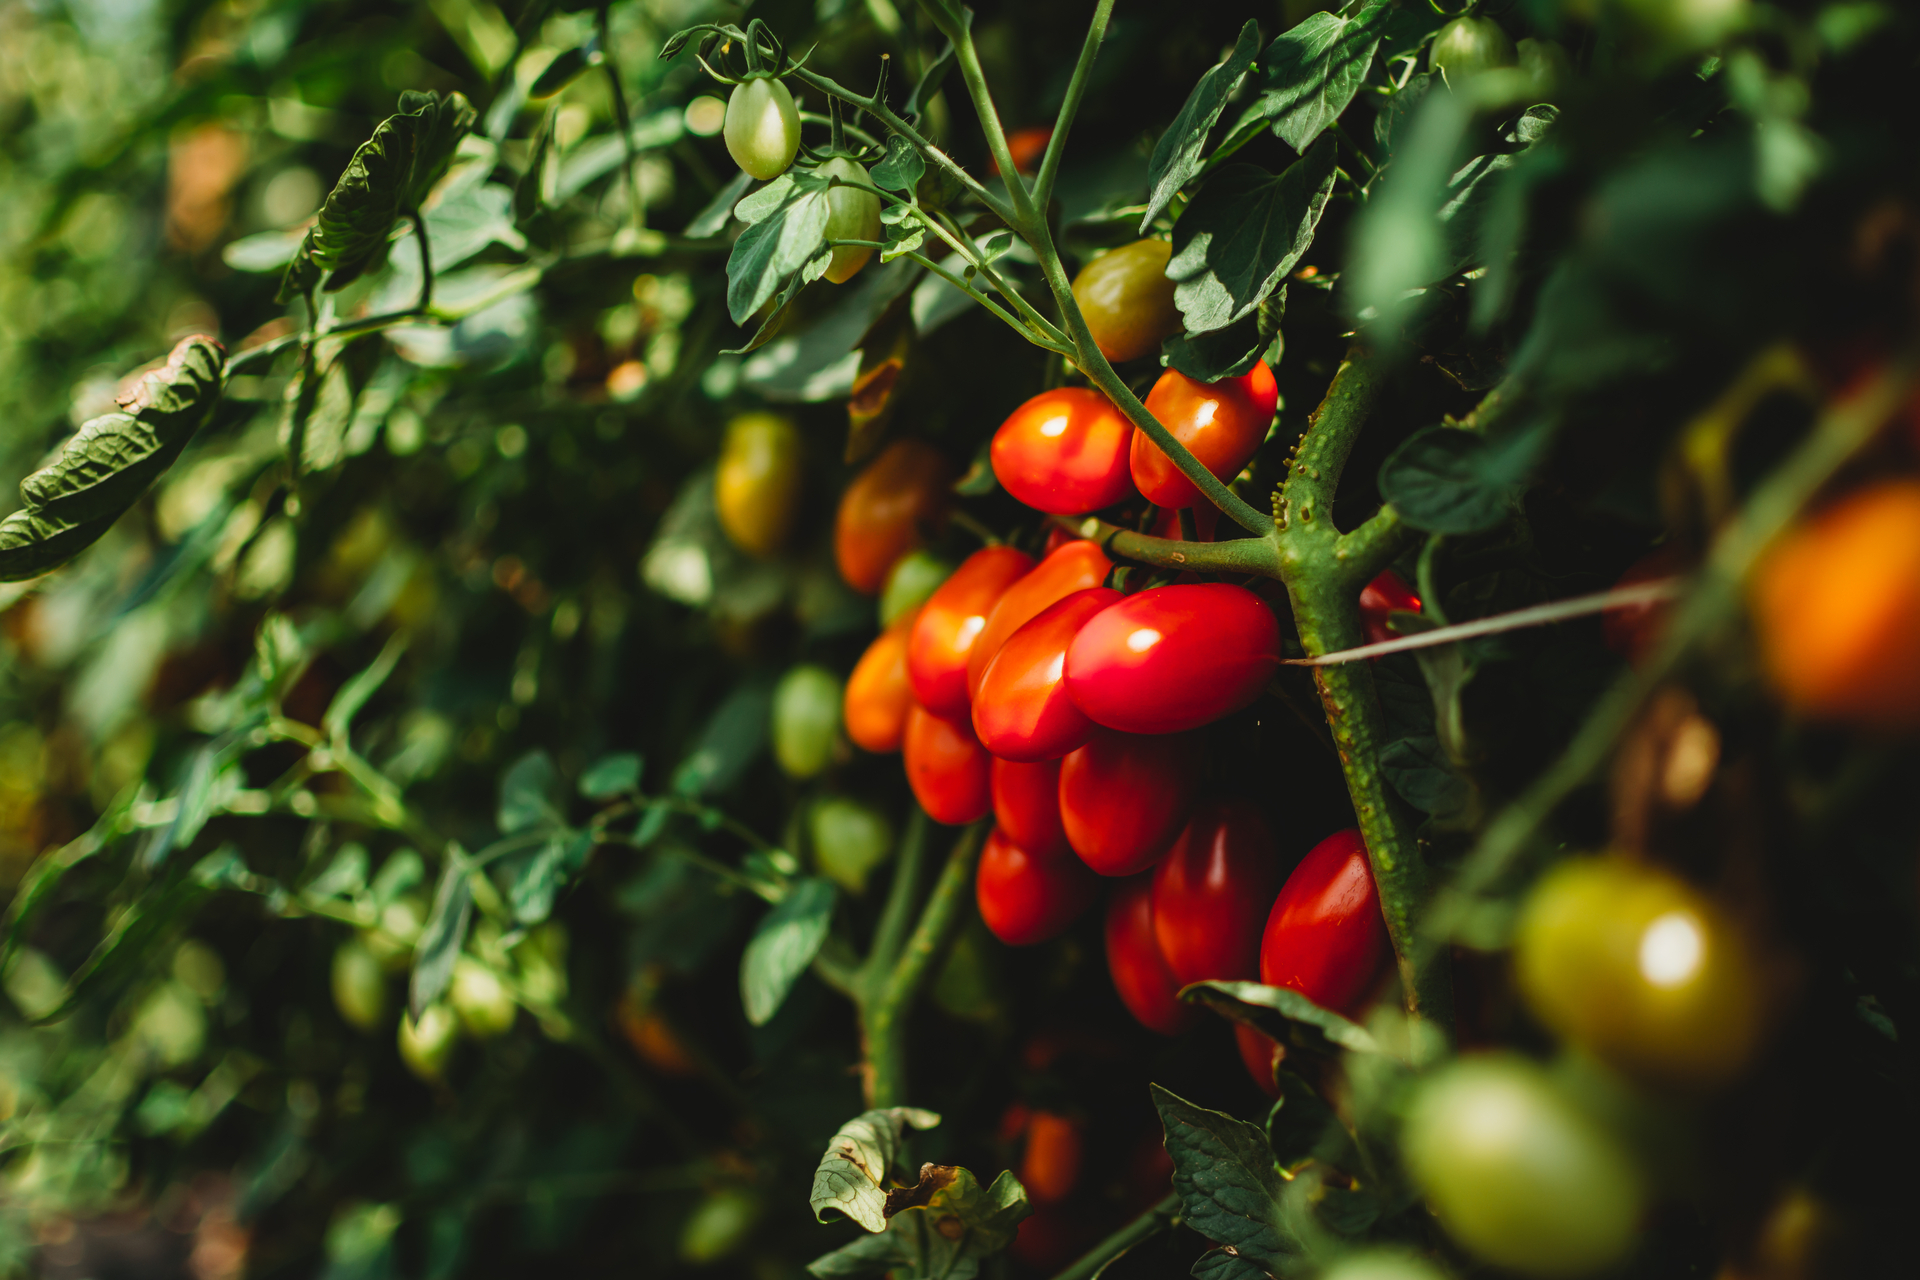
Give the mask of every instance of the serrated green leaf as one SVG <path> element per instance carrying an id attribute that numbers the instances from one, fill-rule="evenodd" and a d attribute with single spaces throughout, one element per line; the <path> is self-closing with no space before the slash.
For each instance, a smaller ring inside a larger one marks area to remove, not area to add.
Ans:
<path id="1" fill-rule="evenodd" d="M 1437 424 L 1421 429 L 1402 443 L 1383 463 L 1378 478 L 1380 493 L 1411 526 L 1434 533 L 1461 534 L 1492 528 L 1507 517 L 1533 469 L 1544 456 L 1553 436 L 1543 423 L 1491 436 Z"/>
<path id="2" fill-rule="evenodd" d="M 791 294 L 794 279 L 821 258 L 828 215 L 828 180 L 810 171 L 791 170 L 739 202 L 734 213 L 750 225 L 734 243 L 727 265 L 729 313 L 735 324 L 743 324 L 776 294 Z M 824 262 L 814 276 L 825 273 Z"/>
<path id="3" fill-rule="evenodd" d="M 898 1107 L 866 1111 L 839 1127 L 816 1168 L 809 1202 L 818 1222 L 829 1209 L 840 1212 L 871 1232 L 882 1232 L 887 1226 L 886 1201 L 892 1170 L 901 1151 L 905 1128 L 928 1130 L 941 1122 L 938 1114 L 918 1108 Z"/>
<path id="4" fill-rule="evenodd" d="M 557 774 L 551 758 L 544 750 L 536 749 L 515 761 L 501 778 L 496 820 L 498 828 L 504 836 L 544 824 L 558 824 L 562 818 L 554 802 L 558 787 Z"/>
<path id="5" fill-rule="evenodd" d="M 1241 981 L 1205 981 L 1182 988 L 1181 998 L 1205 1004 L 1230 1019 L 1250 1025 L 1290 1048 L 1332 1056 L 1345 1049 L 1362 1052 L 1380 1052 L 1377 1044 L 1368 1030 L 1318 1005 L 1294 990 Z"/>
<path id="6" fill-rule="evenodd" d="M 1326 138 L 1278 176 L 1253 165 L 1229 165 L 1211 177 L 1174 227 L 1172 256 L 1165 274 L 1176 282 L 1175 299 L 1190 334 L 1218 330 L 1246 316 L 1273 293 L 1306 252 L 1335 183 L 1335 145 Z"/>
<path id="7" fill-rule="evenodd" d="M 741 171 L 736 174 L 689 223 L 682 234 L 691 239 L 700 239 L 714 236 L 725 230 L 734 215 L 734 208 L 746 194 L 754 181 L 751 175 Z"/>
<path id="8" fill-rule="evenodd" d="M 450 846 L 428 919 L 415 946 L 413 966 L 409 981 L 409 1012 L 416 1019 L 447 990 L 471 922 L 473 902 L 467 858 L 457 846 Z"/>
<path id="9" fill-rule="evenodd" d="M 885 190 L 907 192 L 915 188 L 925 173 L 925 164 L 918 151 L 905 139 L 896 135 L 888 138 L 884 156 L 871 168 L 870 175 L 875 186 Z"/>
<path id="10" fill-rule="evenodd" d="M 1259 51 L 1260 34 L 1257 22 L 1247 20 L 1226 60 L 1204 72 L 1154 150 L 1149 167 L 1149 201 L 1140 223 L 1141 234 L 1166 209 L 1181 188 L 1199 172 L 1206 140 L 1229 99 L 1235 94 Z"/>
<path id="11" fill-rule="evenodd" d="M 1011 1245 L 1019 1222 L 1032 1212 L 1024 1188 L 1010 1171 L 1004 1171 L 985 1189 L 967 1168 L 924 1164 L 914 1187 L 897 1189 L 887 1197 L 887 1228 L 882 1234 L 865 1236 L 809 1265 L 809 1272 L 820 1277 L 861 1275 L 885 1270 L 905 1280 L 973 1280 L 981 1261 Z"/>
<path id="12" fill-rule="evenodd" d="M 1245 374 L 1261 359 L 1277 364 L 1280 323 L 1285 313 L 1287 286 L 1284 282 L 1255 312 L 1219 330 L 1201 334 L 1177 333 L 1162 344 L 1167 366 L 1197 380 L 1208 383 Z"/>
<path id="13" fill-rule="evenodd" d="M 598 759 L 585 770 L 578 781 L 577 788 L 582 796 L 589 799 L 602 800 L 637 790 L 642 776 L 643 759 L 635 753 L 625 752 L 607 755 Z"/>
<path id="14" fill-rule="evenodd" d="M 1261 55 L 1262 83 L 1257 108 L 1271 124 L 1275 134 L 1303 154 L 1349 105 L 1363 81 L 1394 8 L 1387 0 L 1373 0 L 1348 18 L 1328 11 L 1312 14 L 1278 37 Z"/>
<path id="15" fill-rule="evenodd" d="M 764 916 L 742 955 L 740 978 L 743 1005 L 750 1024 L 763 1026 L 776 1013 L 801 973 L 809 966 L 827 938 L 837 897 L 836 887 L 830 881 L 817 877 L 805 877 L 792 882 L 785 897 Z"/>
<path id="16" fill-rule="evenodd" d="M 1298 1252 L 1297 1244 L 1282 1234 L 1276 1219 L 1277 1200 L 1283 1184 L 1262 1129 L 1229 1116 L 1194 1106 L 1156 1084 L 1149 1087 L 1164 1127 L 1166 1149 L 1174 1164 L 1173 1185 L 1182 1198 L 1184 1224 L 1269 1272 L 1282 1260 Z"/>
<path id="17" fill-rule="evenodd" d="M 594 845 L 593 837 L 587 832 L 576 832 L 565 838 L 557 836 L 541 847 L 522 869 L 509 894 L 509 902 L 516 923 L 529 926 L 541 923 L 549 917 L 561 891 L 584 869 Z"/>

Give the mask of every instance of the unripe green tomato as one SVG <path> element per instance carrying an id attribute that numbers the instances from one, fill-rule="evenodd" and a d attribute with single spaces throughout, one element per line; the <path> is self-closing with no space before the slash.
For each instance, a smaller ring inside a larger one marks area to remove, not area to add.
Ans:
<path id="1" fill-rule="evenodd" d="M 206 1016 L 202 1001 L 193 991 L 177 981 L 168 981 L 161 984 L 145 999 L 133 1020 L 131 1035 L 164 1067 L 179 1066 L 196 1059 L 205 1043 Z"/>
<path id="2" fill-rule="evenodd" d="M 404 1013 L 399 1022 L 398 1041 L 400 1056 L 410 1072 L 423 1081 L 431 1083 L 442 1079 L 446 1066 L 455 1048 L 458 1025 L 455 1013 L 444 1004 L 434 1004 L 425 1009 L 417 1023 Z"/>
<path id="3" fill-rule="evenodd" d="M 828 240 L 849 239 L 879 241 L 883 235 L 880 198 L 870 190 L 873 184 L 868 171 L 846 157 L 834 157 L 822 164 L 817 171 L 821 176 L 856 183 L 859 187 L 835 186 L 828 193 L 829 215 L 825 235 Z M 847 245 L 834 248 L 825 276 L 834 284 L 845 283 L 873 257 L 875 250 L 869 247 Z"/>
<path id="4" fill-rule="evenodd" d="M 924 602 L 953 572 L 954 565 L 923 550 L 917 550 L 902 557 L 889 572 L 881 593 L 879 603 L 879 623 L 884 630 L 898 618 Z"/>
<path id="5" fill-rule="evenodd" d="M 1320 1280 L 1446 1280 L 1445 1273 L 1423 1258 L 1413 1254 L 1392 1250 L 1370 1250 L 1350 1255 L 1322 1274 Z"/>
<path id="6" fill-rule="evenodd" d="M 1632 1073 L 1681 1084 L 1712 1084 L 1728 1079 L 1746 1065 L 1758 1043 L 1764 1024 L 1763 990 L 1755 962 L 1742 936 L 1713 903 L 1681 879 L 1657 867 L 1619 857 L 1569 859 L 1546 873 L 1531 891 L 1517 923 L 1514 947 L 1515 978 L 1531 1010 L 1552 1030 L 1604 1060 Z"/>
<path id="7" fill-rule="evenodd" d="M 376 1030 L 386 1017 L 388 996 L 387 975 L 380 961 L 364 942 L 356 938 L 344 942 L 334 953 L 331 969 L 331 989 L 336 1008 L 348 1024 L 364 1032 Z"/>
<path id="8" fill-rule="evenodd" d="M 389 973 L 406 971 L 411 965 L 415 944 L 424 925 L 425 914 L 421 903 L 411 898 L 401 898 L 387 905 L 382 911 L 377 927 L 362 932 L 360 940 Z"/>
<path id="9" fill-rule="evenodd" d="M 724 532 L 740 549 L 756 557 L 766 557 L 778 550 L 790 531 L 801 494 L 800 435 L 792 420 L 774 413 L 756 412 L 739 415 L 728 423 L 716 471 L 715 494 L 718 517 Z"/>
<path id="10" fill-rule="evenodd" d="M 1470 78 L 1490 69 L 1515 65 L 1515 47 L 1502 29 L 1490 18 L 1462 17 L 1450 23 L 1439 32 L 1430 49 L 1430 66 L 1442 72 L 1449 87 L 1458 87 Z"/>
<path id="11" fill-rule="evenodd" d="M 1529 37 L 1516 42 L 1516 65 L 1527 77 L 1534 93 L 1543 96 L 1551 94 L 1572 79 L 1571 61 L 1567 50 L 1557 42 Z"/>
<path id="12" fill-rule="evenodd" d="M 1749 0 L 1612 0 L 1613 5 L 1637 28 L 1671 52 L 1680 53 L 1701 49 L 1716 43 L 1746 24 L 1749 12 Z"/>
<path id="13" fill-rule="evenodd" d="M 753 178 L 765 181 L 777 177 L 791 165 L 799 149 L 801 128 L 798 112 L 789 89 L 780 81 L 768 76 L 754 76 L 737 85 L 730 96 L 723 128 L 724 144 L 739 167 Z"/>
<path id="14" fill-rule="evenodd" d="M 464 955 L 457 958 L 449 992 L 450 1002 L 464 1031 L 473 1039 L 488 1039 L 505 1033 L 513 1027 L 517 1012 L 515 1001 L 494 973 L 476 960 Z"/>
<path id="15" fill-rule="evenodd" d="M 1559 1094 L 1541 1068 L 1512 1054 L 1496 1054 L 1459 1059 L 1423 1082 L 1409 1109 L 1402 1137 L 1404 1162 L 1449 1234 L 1465 1248 L 1495 1265 L 1538 1277 L 1576 1277 L 1603 1270 L 1625 1259 L 1636 1243 L 1645 1192 L 1641 1174 L 1615 1137 Z"/>
<path id="16" fill-rule="evenodd" d="M 894 835 L 891 823 L 884 813 L 857 801 L 840 797 L 827 797 L 814 804 L 809 812 L 809 828 L 814 860 L 821 874 L 856 895 L 863 892 L 870 874 L 887 859 L 893 848 Z"/>
<path id="17" fill-rule="evenodd" d="M 679 1244 L 679 1257 L 685 1262 L 702 1265 L 720 1261 L 737 1251 L 747 1240 L 762 1211 L 760 1198 L 748 1190 L 737 1188 L 723 1188 L 708 1195 L 685 1222 Z"/>
<path id="18" fill-rule="evenodd" d="M 1165 274 L 1172 253 L 1170 241 L 1148 238 L 1113 249 L 1082 268 L 1072 282 L 1072 292 L 1098 348 L 1111 362 L 1120 363 L 1158 351 L 1164 338 L 1181 330 L 1183 320 L 1174 300 L 1175 284 Z"/>
<path id="19" fill-rule="evenodd" d="M 810 778 L 822 772 L 830 763 L 840 722 L 843 693 L 842 682 L 833 672 L 814 664 L 800 664 L 788 670 L 774 690 L 771 715 L 771 732 L 775 757 L 784 772 L 795 778 Z"/>

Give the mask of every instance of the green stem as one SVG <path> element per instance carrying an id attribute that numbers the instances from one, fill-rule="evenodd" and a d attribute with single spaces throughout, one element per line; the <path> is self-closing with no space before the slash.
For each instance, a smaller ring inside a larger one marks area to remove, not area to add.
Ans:
<path id="1" fill-rule="evenodd" d="M 625 154 L 625 182 L 633 225 L 636 231 L 645 228 L 645 214 L 636 172 L 639 155 L 632 136 L 632 124 L 620 75 L 609 34 L 609 3 L 602 3 L 597 9 L 596 24 L 603 68 L 607 77 L 615 122 L 620 132 Z"/>
<path id="2" fill-rule="evenodd" d="M 1162 1232 L 1179 1225 L 1181 1218 L 1182 1200 L 1178 1193 L 1171 1193 L 1132 1221 L 1101 1241 L 1073 1264 L 1058 1274 L 1053 1280 L 1092 1280 L 1109 1265 L 1128 1250 Z"/>
<path id="3" fill-rule="evenodd" d="M 408 216 L 413 225 L 418 242 L 418 251 L 422 277 L 421 295 L 414 311 L 425 314 L 431 305 L 434 286 L 434 273 L 426 225 L 421 211 L 416 208 L 408 211 Z"/>
<path id="4" fill-rule="evenodd" d="M 989 146 L 1012 201 L 1014 219 L 1006 219 L 1012 225 L 1031 229 L 1037 222 L 1044 228 L 1044 219 L 1037 218 L 1032 198 L 1016 167 L 968 26 L 949 22 L 936 4 L 922 1 L 935 23 L 954 45 L 957 64 Z"/>
<path id="5" fill-rule="evenodd" d="M 1276 579 L 1280 577 L 1279 558 L 1275 544 L 1264 538 L 1235 539 L 1223 542 L 1176 541 L 1133 532 L 1091 517 L 1081 520 L 1056 520 L 1063 528 L 1099 543 L 1111 555 L 1152 566 L 1208 573 L 1254 574 Z"/>
<path id="6" fill-rule="evenodd" d="M 1071 357 L 1074 353 L 1070 347 L 1057 345 L 1045 339 L 1031 328 L 967 282 L 920 253 L 910 252 L 904 256 L 925 268 L 965 294 L 997 318 L 1020 334 L 1029 342 L 1060 355 Z"/>
<path id="7" fill-rule="evenodd" d="M 876 929 L 869 958 L 860 985 L 871 996 L 877 996 L 884 975 L 890 971 L 900 951 L 919 901 L 924 873 L 925 854 L 930 820 L 917 803 L 913 809 L 901 841 L 889 894 Z"/>
<path id="8" fill-rule="evenodd" d="M 960 227 L 944 214 L 936 213 L 925 225 L 975 268 L 976 272 L 1012 304 L 1029 326 L 1049 341 L 1045 344 L 1060 354 L 1072 356 L 1072 345 L 1067 336 L 1042 315 L 985 260 L 978 247 Z"/>
<path id="9" fill-rule="evenodd" d="M 1034 200 L 1043 214 L 1050 203 L 1057 173 L 1071 125 L 1085 92 L 1090 73 L 1107 30 L 1113 0 L 1097 0 L 1096 8 L 1038 171 L 1034 186 Z"/>

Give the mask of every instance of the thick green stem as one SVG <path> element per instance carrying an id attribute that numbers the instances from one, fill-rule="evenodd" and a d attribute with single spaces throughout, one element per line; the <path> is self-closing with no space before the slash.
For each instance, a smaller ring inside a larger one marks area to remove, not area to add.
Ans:
<path id="1" fill-rule="evenodd" d="M 1053 1280 L 1090 1280 L 1121 1255 L 1142 1242 L 1179 1224 L 1183 1202 L 1177 1192 L 1169 1194 L 1138 1217 L 1100 1242 L 1074 1263 L 1056 1276 Z"/>
<path id="2" fill-rule="evenodd" d="M 1280 578 L 1279 555 L 1274 543 L 1264 538 L 1235 539 L 1222 542 L 1200 542 L 1165 539 L 1133 532 L 1090 516 L 1083 520 L 1060 519 L 1055 522 L 1078 535 L 1098 542 L 1111 555 L 1148 565 L 1207 573 L 1252 574 L 1275 579 Z"/>
<path id="3" fill-rule="evenodd" d="M 1085 92 L 1091 71 L 1108 26 L 1113 0 L 1099 0 L 1037 174 L 1034 186 L 1034 199 L 1043 217 L 1049 205 L 1057 173 L 1071 125 Z"/>
<path id="4" fill-rule="evenodd" d="M 894 874 L 860 982 L 868 998 L 876 997 L 899 954 L 921 894 L 929 823 L 925 811 L 915 804 L 899 847 Z"/>
<path id="5" fill-rule="evenodd" d="M 927 9 L 934 17 L 936 24 L 954 45 L 957 64 L 995 162 L 1006 185 L 1019 226 L 1030 227 L 1038 220 L 1032 198 L 1013 161 L 1010 149 L 968 26 L 946 21 L 937 4 L 926 4 Z"/>

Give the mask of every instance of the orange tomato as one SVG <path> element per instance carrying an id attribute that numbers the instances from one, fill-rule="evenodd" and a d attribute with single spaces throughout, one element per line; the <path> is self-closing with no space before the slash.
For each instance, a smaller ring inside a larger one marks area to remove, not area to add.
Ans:
<path id="1" fill-rule="evenodd" d="M 1026 1146 L 1018 1176 L 1035 1204 L 1058 1203 L 1070 1194 L 1078 1180 L 1082 1164 L 1084 1123 L 1079 1120 L 1048 1111 L 1033 1111 L 1028 1124 Z"/>
<path id="2" fill-rule="evenodd" d="M 968 653 L 966 674 L 968 698 L 976 697 L 988 663 L 1013 633 L 1052 604 L 1076 592 L 1102 585 L 1113 564 L 1094 542 L 1076 538 L 1049 552 L 1039 565 L 1010 585 L 994 606 Z"/>
<path id="3" fill-rule="evenodd" d="M 1247 374 L 1202 384 L 1175 369 L 1166 370 L 1144 400 L 1148 411 L 1216 477 L 1224 482 L 1236 476 L 1256 452 L 1271 426 L 1279 395 L 1271 370 L 1261 361 Z M 1130 448 L 1130 475 L 1142 494 L 1158 506 L 1179 508 L 1204 502 L 1199 490 L 1145 433 L 1136 433 Z"/>
<path id="4" fill-rule="evenodd" d="M 866 595 L 878 594 L 895 562 L 922 544 L 922 527 L 941 524 L 951 499 L 952 467 L 942 453 L 924 441 L 901 439 L 888 446 L 846 489 L 839 504 L 835 529 L 835 555 L 840 572 L 849 585 Z"/>
<path id="5" fill-rule="evenodd" d="M 918 611 L 910 611 L 899 618 L 867 647 L 848 680 L 843 701 L 843 719 L 848 738 L 863 749 L 877 753 L 888 753 L 900 749 L 908 714 L 914 704 L 907 668 L 908 643 Z"/>
<path id="6" fill-rule="evenodd" d="M 969 714 L 970 693 L 968 674 L 971 656 L 987 626 L 989 617 L 1010 587 L 1032 570 L 1035 562 L 1026 554 L 1010 546 L 991 546 L 973 553 L 922 605 L 909 642 L 908 671 L 916 700 L 934 714 L 961 720 Z"/>
<path id="7" fill-rule="evenodd" d="M 1129 470 L 1129 451 L 1134 431 L 1131 421 L 1100 392 L 1085 387 L 1060 387 L 1036 395 L 1017 408 L 995 433 L 989 450 L 995 477 L 1013 498 L 1036 510 L 1059 515 L 1081 515 L 1115 504 L 1135 492 Z"/>
<path id="8" fill-rule="evenodd" d="M 1052 135 L 1052 127 L 1042 125 L 1017 129 L 1007 135 L 1007 147 L 1016 169 L 1022 173 L 1036 173 Z M 999 176 L 998 160 L 989 155 L 988 168 L 990 175 Z"/>

